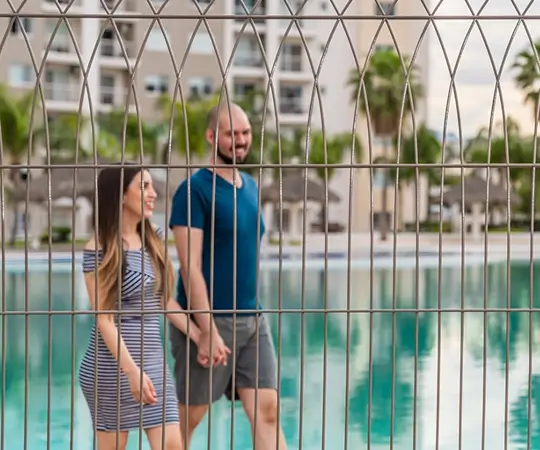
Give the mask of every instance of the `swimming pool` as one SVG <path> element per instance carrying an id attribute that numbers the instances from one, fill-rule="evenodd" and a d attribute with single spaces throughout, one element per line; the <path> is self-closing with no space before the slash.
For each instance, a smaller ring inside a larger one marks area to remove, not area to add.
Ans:
<path id="1" fill-rule="evenodd" d="M 280 359 L 281 419 L 290 449 L 387 449 L 392 439 L 396 449 L 458 448 L 459 438 L 463 449 L 482 449 L 482 434 L 486 449 L 503 449 L 506 435 L 509 449 L 527 448 L 529 395 L 533 420 L 531 429 L 531 448 L 540 448 L 538 418 L 540 377 L 537 363 L 540 334 L 540 314 L 518 311 L 531 303 L 540 308 L 539 290 L 534 281 L 531 284 L 530 263 L 513 261 L 508 268 L 505 261 L 490 263 L 486 268 L 487 277 L 484 284 L 484 265 L 374 268 L 372 278 L 368 268 L 361 265 L 351 268 L 350 277 L 344 264 L 331 264 L 326 276 L 320 265 L 302 269 L 291 264 L 281 274 L 274 265 L 261 270 L 261 299 L 265 307 L 272 310 L 282 308 L 282 314 L 268 313 Z M 89 315 L 5 315 L 5 377 L 4 414 L 0 419 L 4 447 L 10 450 L 92 450 L 92 430 L 87 409 L 72 371 L 78 368 L 93 320 Z M 88 307 L 80 270 L 74 278 L 73 286 L 69 263 L 56 262 L 49 282 L 48 268 L 34 262 L 29 264 L 28 291 L 20 267 L 9 265 L 5 287 L 6 311 L 86 310 Z M 231 405 L 222 400 L 212 410 L 211 449 L 251 449 L 249 426 L 238 405 L 234 409 L 234 444 L 231 446 Z M 203 421 L 193 440 L 192 449 L 207 448 L 208 424 Z M 517 311 L 483 313 L 484 303 L 488 308 L 505 308 L 507 304 Z M 138 435 L 131 435 L 128 449 L 139 449 Z M 532 342 L 532 378 L 529 385 L 529 338 Z M 402 312 L 387 312 L 394 304 Z M 440 313 L 425 311 L 440 308 L 448 311 Z M 533 266 L 533 280 L 540 270 Z M 465 315 L 455 311 L 466 307 Z M 367 313 L 370 308 L 381 312 Z M 303 309 L 315 312 L 299 313 Z"/>

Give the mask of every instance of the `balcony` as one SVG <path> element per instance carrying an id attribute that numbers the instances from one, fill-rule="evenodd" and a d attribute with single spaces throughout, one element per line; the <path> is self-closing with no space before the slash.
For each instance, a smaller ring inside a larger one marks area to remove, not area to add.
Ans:
<path id="1" fill-rule="evenodd" d="M 104 2 L 109 11 L 112 11 L 116 7 L 113 14 L 124 13 L 131 13 L 136 12 L 136 6 L 134 0 L 120 0 L 120 4 L 117 6 L 119 0 L 105 0 Z M 102 6 L 101 7 L 102 9 L 106 9 Z"/>
<path id="2" fill-rule="evenodd" d="M 303 104 L 302 86 L 280 86 L 279 109 L 279 121 L 285 124 L 298 125 L 307 123 L 307 110 Z"/>
<path id="3" fill-rule="evenodd" d="M 286 45 L 279 58 L 280 62 L 279 66 L 280 70 L 280 79 L 292 82 L 313 82 L 314 76 L 310 68 L 306 57 L 302 54 L 302 50 L 297 48 L 292 48 Z"/>
<path id="4" fill-rule="evenodd" d="M 71 0 L 58 0 L 58 4 L 60 5 L 60 11 L 64 12 L 68 11 L 72 13 L 76 13 L 81 12 L 80 9 L 82 9 L 82 0 L 74 0 L 72 3 Z M 42 0 L 42 10 L 46 12 L 54 12 L 58 13 L 59 10 L 54 0 Z"/>
<path id="5" fill-rule="evenodd" d="M 234 61 L 233 63 L 234 67 L 253 68 L 260 68 L 264 67 L 264 62 L 263 57 L 260 53 L 254 52 L 237 52 L 234 57 Z"/>
<path id="6" fill-rule="evenodd" d="M 65 83 L 55 82 L 53 83 L 45 83 L 43 87 L 46 104 L 48 110 L 58 112 L 74 112 L 78 110 L 81 94 L 81 86 L 74 82 Z"/>
<path id="7" fill-rule="evenodd" d="M 134 42 L 124 40 L 123 43 L 125 49 L 125 53 L 117 39 L 101 39 L 100 50 L 101 60 L 103 65 L 112 68 L 120 68 L 127 69 L 125 57 L 127 56 L 130 66 L 134 65 L 134 56 L 133 48 L 135 47 Z"/>
<path id="8" fill-rule="evenodd" d="M 279 108 L 280 114 L 301 114 L 305 113 L 304 109 L 302 105 L 302 98 L 287 97 L 283 98 L 283 97 L 279 99 Z"/>
<path id="9" fill-rule="evenodd" d="M 235 5 L 235 15 L 244 16 L 248 14 L 253 15 L 259 15 L 263 18 L 254 18 L 253 21 L 256 24 L 264 24 L 267 20 L 263 17 L 266 13 L 266 8 L 264 0 L 254 8 L 253 7 L 257 0 L 243 0 L 247 10 L 245 10 L 240 1 L 236 0 Z M 243 24 L 243 22 L 250 20 L 243 18 L 238 18 L 234 21 L 239 24 Z M 247 31 L 251 28 L 249 22 L 245 30 Z"/>
<path id="10" fill-rule="evenodd" d="M 44 35 L 42 57 L 45 57 L 48 62 L 63 64 L 79 65 L 79 59 L 77 56 L 75 45 L 71 37 L 70 30 L 74 37 L 75 41 L 81 44 L 81 23 L 71 20 L 69 23 L 70 29 L 63 23 L 58 24 L 58 20 L 52 19 L 46 19 L 44 23 Z"/>
<path id="11" fill-rule="evenodd" d="M 262 50 L 258 40 L 250 36 L 247 37 L 240 35 L 237 32 L 234 37 L 239 42 L 235 42 L 236 48 L 234 49 L 233 62 L 234 75 L 238 75 L 252 77 L 262 77 L 266 72 L 264 64 L 264 56 L 266 37 L 264 34 L 259 35 L 260 42 L 262 45 Z"/>
<path id="12" fill-rule="evenodd" d="M 46 52 L 46 60 L 49 62 L 73 64 L 79 64 L 79 60 L 73 43 L 69 35 L 61 33 L 57 33 L 51 43 L 51 35 L 47 36 L 44 44 L 43 55 L 44 57 Z"/>
<path id="13" fill-rule="evenodd" d="M 126 102 L 129 91 L 128 89 L 120 86 L 100 86 L 100 112 L 108 112 L 114 109 L 119 109 L 125 110 L 126 106 Z M 133 93 L 131 93 L 128 106 L 128 112 L 136 113 L 134 97 Z"/>
<path id="14" fill-rule="evenodd" d="M 259 52 L 242 52 L 234 54 L 233 67 L 233 72 L 235 76 L 241 76 L 251 78 L 262 78 L 266 73 L 263 57 Z"/>
<path id="15" fill-rule="evenodd" d="M 303 64 L 303 58 L 300 52 L 294 52 L 297 54 L 286 53 L 282 53 L 280 57 L 280 69 L 285 72 L 301 72 Z"/>

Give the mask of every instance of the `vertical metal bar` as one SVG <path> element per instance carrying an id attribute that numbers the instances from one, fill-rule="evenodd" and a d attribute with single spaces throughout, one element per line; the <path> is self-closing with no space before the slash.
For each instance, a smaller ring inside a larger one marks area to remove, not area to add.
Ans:
<path id="1" fill-rule="evenodd" d="M 213 147 L 214 161 L 212 173 L 212 185 L 211 224 L 210 251 L 210 270 L 209 302 L 209 321 L 212 322 L 213 318 L 214 290 L 213 286 L 214 282 L 215 246 L 215 220 L 217 179 L 216 178 L 216 172 L 215 159 L 217 155 L 217 141 L 219 129 L 219 116 L 222 110 L 218 108 L 218 117 L 214 134 L 215 143 Z M 208 427 L 208 442 L 207 449 L 211 450 L 212 411 L 213 401 L 212 403 L 213 389 L 213 371 L 209 370 L 209 384 Z M 209 345 L 210 364 L 212 364 L 213 332 L 214 334 L 213 326 L 211 326 Z M 235 350 L 231 349 L 233 352 L 233 365 L 235 358 Z M 235 334 L 233 331 L 233 342 L 235 342 Z M 232 444 L 230 448 L 234 448 Z M 220 102 L 221 104 L 221 95 Z"/>
<path id="2" fill-rule="evenodd" d="M 353 209 L 354 189 L 354 171 L 353 166 L 356 162 L 355 151 L 356 153 L 356 143 L 353 137 L 350 155 L 348 201 L 347 234 L 347 250 L 346 281 L 347 285 L 346 292 L 346 336 L 345 353 L 346 357 L 345 368 L 345 379 L 344 390 L 345 394 L 344 415 L 344 450 L 348 450 L 349 446 L 349 416 L 350 400 L 349 396 L 350 386 L 350 369 L 351 337 L 351 294 L 352 272 L 352 261 L 353 257 L 352 250 L 352 228 L 353 218 L 352 213 Z M 356 120 L 354 120 L 352 130 L 352 135 L 356 136 Z"/>
<path id="3" fill-rule="evenodd" d="M 232 116 L 231 105 L 227 85 L 224 84 L 227 109 L 232 136 L 233 178 L 232 184 L 233 190 L 233 284 L 233 316 L 232 320 L 233 324 L 233 346 L 236 351 L 237 333 L 237 262 L 237 249 L 238 241 L 237 237 L 238 227 L 237 216 L 238 212 L 237 199 L 237 183 L 238 183 L 236 154 L 235 147 L 235 131 Z M 231 406 L 233 409 L 231 415 L 231 448 L 234 448 L 234 403 L 236 388 L 236 356 L 233 360 L 233 370 L 231 382 Z M 257 410 L 258 402 L 258 361 L 259 357 L 258 326 L 258 321 L 256 321 L 256 338 L 257 342 L 256 355 L 256 377 L 255 400 L 255 409 L 253 433 L 256 437 L 258 412 Z M 219 139 L 218 134 L 216 138 Z"/>
<path id="4" fill-rule="evenodd" d="M 460 345 L 459 380 L 459 409 L 458 444 L 458 449 L 462 450 L 463 428 L 463 405 L 464 355 L 465 314 L 464 310 L 465 306 L 465 214 L 466 208 L 465 201 L 464 178 L 465 174 L 462 166 L 460 175 L 461 187 L 461 196 L 462 200 L 461 205 L 461 236 L 460 243 L 461 247 L 460 264 Z M 460 157 L 463 163 L 463 151 L 460 151 Z M 438 357 L 442 359 L 442 355 Z"/>
<path id="5" fill-rule="evenodd" d="M 0 358 L 1 362 L 0 367 L 1 372 L 0 393 L 0 450 L 5 450 L 6 434 L 5 413 L 6 409 L 5 405 L 6 389 L 6 368 L 7 364 L 6 347 L 7 349 L 6 340 L 7 335 L 6 328 L 7 323 L 6 316 L 7 307 L 6 294 L 6 252 L 5 245 L 6 239 L 5 228 L 6 224 L 5 215 L 5 196 L 4 171 L 0 169 L 0 211 L 1 217 L 0 221 L 1 253 L 1 318 L 1 335 Z M 4 148 L 3 139 L 0 139 L 0 164 L 4 165 Z M 0 136 L 3 136 L 3 125 L 0 120 Z"/>
<path id="6" fill-rule="evenodd" d="M 367 408 L 368 412 L 367 417 L 367 450 L 371 450 L 371 426 L 372 412 L 373 394 L 372 390 L 373 386 L 373 340 L 374 318 L 374 230 L 374 197 L 373 176 L 374 172 L 373 161 L 373 144 L 372 125 L 370 120 L 369 107 L 366 88 L 362 78 L 361 78 L 358 97 L 356 103 L 356 107 L 358 107 L 361 94 L 363 93 L 365 99 L 366 105 L 368 145 L 368 152 L 370 187 L 370 244 L 369 285 L 369 337 L 368 360 L 368 403 Z"/>
<path id="7" fill-rule="evenodd" d="M 419 323 L 420 293 L 420 270 L 421 272 L 419 253 L 420 255 L 420 200 L 419 196 L 420 176 L 420 166 L 416 166 L 415 171 L 415 183 L 416 187 L 415 192 L 415 283 L 414 293 L 415 309 L 415 332 L 414 359 L 413 394 L 413 421 L 412 444 L 412 449 L 416 450 L 417 446 L 418 420 L 417 410 L 418 396 L 419 344 Z M 415 153 L 414 158 L 417 165 L 419 162 L 419 153 L 417 135 L 418 129 L 414 126 L 413 133 Z M 428 218 L 429 216 L 429 203 L 428 205 Z"/>
<path id="8" fill-rule="evenodd" d="M 99 289 L 99 272 L 98 268 L 100 251 L 99 250 L 100 241 L 99 222 L 99 198 L 97 156 L 97 146 L 95 132 L 95 125 L 93 120 L 90 120 L 90 124 L 93 138 L 92 155 L 94 165 L 94 202 L 93 206 L 94 214 L 94 236 L 95 241 L 94 250 L 94 259 L 95 277 L 94 281 L 95 299 L 95 304 L 93 316 L 94 320 L 93 328 L 94 352 L 94 396 L 93 407 L 96 412 L 98 408 L 98 358 L 99 340 L 98 313 L 100 310 L 99 304 L 100 300 Z M 93 450 L 97 450 L 97 421 L 94 421 L 93 428 Z"/>
<path id="9" fill-rule="evenodd" d="M 120 263 L 117 269 L 117 302 L 115 314 L 118 333 L 117 346 L 117 352 L 118 358 L 116 362 L 117 369 L 116 384 L 116 401 L 117 405 L 116 422 L 116 447 L 120 448 L 121 408 L 120 396 L 121 376 L 122 374 L 120 365 L 121 355 L 122 318 L 123 306 L 122 296 L 123 266 L 124 248 L 122 236 L 123 219 L 122 214 L 122 202 L 120 201 L 118 205 L 118 216 L 119 220 L 117 236 L 117 241 Z M 117 186 L 119 198 L 121 199 L 123 195 L 123 187 L 125 175 L 124 171 L 125 159 L 125 142 L 121 142 L 120 173 L 120 177 L 119 186 Z M 139 386 L 142 395 L 142 383 L 143 377 L 141 368 Z"/>
<path id="10" fill-rule="evenodd" d="M 48 308 L 49 312 L 48 317 L 48 335 L 47 340 L 48 344 L 47 355 L 48 359 L 47 370 L 47 422 L 46 426 L 47 442 L 47 450 L 51 449 L 51 412 L 52 396 L 51 392 L 52 378 L 52 352 L 53 348 L 52 335 L 52 320 L 53 314 L 52 291 L 52 208 L 51 185 L 51 153 L 49 148 L 47 154 L 47 167 L 48 189 L 47 202 L 48 224 Z M 31 177 L 28 177 L 30 182 L 31 184 Z M 28 241 L 28 236 L 25 240 Z M 28 203 L 27 210 L 28 212 Z"/>
<path id="11" fill-rule="evenodd" d="M 535 227 L 536 195 L 536 176 L 537 144 L 537 131 L 538 123 L 535 123 L 533 150 L 533 154 L 532 179 L 531 187 L 532 197 L 531 205 L 530 240 L 529 269 L 529 303 L 528 324 L 529 331 L 528 336 L 528 368 L 527 391 L 527 450 L 531 450 L 532 429 L 532 387 L 533 365 L 533 316 L 532 309 L 534 306 L 534 233 Z M 537 117 L 539 113 L 540 102 L 536 110 Z"/>
<path id="12" fill-rule="evenodd" d="M 534 247 L 535 215 L 536 209 L 536 169 L 538 145 L 538 121 L 536 121 L 534 127 L 532 157 L 531 203 L 530 232 L 529 269 L 529 289 L 528 338 L 528 368 L 527 391 L 527 450 L 531 450 L 532 430 L 532 387 L 533 365 L 533 316 L 532 309 L 534 305 Z M 537 104 L 536 111 L 536 116 L 539 117 L 540 111 L 540 103 Z M 538 64 L 538 55 L 534 46 L 531 46 L 535 55 Z"/>
<path id="13" fill-rule="evenodd" d="M 76 357 L 76 323 L 75 314 L 76 308 L 75 295 L 75 276 L 77 268 L 75 259 L 75 244 L 77 237 L 75 232 L 76 228 L 76 219 L 75 208 L 73 208 L 71 225 L 72 229 L 71 236 L 71 299 L 71 361 L 70 368 L 71 372 L 70 383 L 70 428 L 69 432 L 70 450 L 74 450 L 74 443 L 75 427 L 74 423 L 75 405 L 75 379 L 76 369 L 75 365 Z M 79 149 L 79 137 L 81 122 L 80 118 L 77 122 L 75 152 L 75 164 L 78 165 Z M 77 178 L 78 170 L 76 166 L 73 170 L 73 184 L 72 197 L 74 203 L 78 197 L 77 190 Z"/>

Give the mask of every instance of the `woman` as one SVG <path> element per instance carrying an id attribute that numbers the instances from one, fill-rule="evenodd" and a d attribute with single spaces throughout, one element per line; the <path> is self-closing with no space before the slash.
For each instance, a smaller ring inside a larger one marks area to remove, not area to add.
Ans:
<path id="1" fill-rule="evenodd" d="M 98 450 L 126 449 L 129 431 L 142 427 L 145 431 L 152 450 L 165 449 L 183 449 L 179 425 L 178 406 L 174 386 L 161 343 L 160 322 L 159 313 L 147 314 L 165 308 L 174 312 L 167 315 L 168 320 L 184 333 L 188 333 L 188 319 L 176 301 L 170 297 L 164 302 L 164 292 L 172 294 L 174 279 L 173 267 L 166 255 L 161 231 L 150 223 L 156 197 L 150 172 L 131 165 L 122 167 L 106 168 L 99 173 L 97 199 L 97 228 L 95 236 L 86 245 L 83 252 L 83 268 L 87 290 L 94 310 L 112 312 L 97 314 L 96 325 L 92 330 L 90 343 L 81 363 L 79 378 L 82 390 L 88 404 L 96 432 Z M 190 338 L 197 344 L 199 329 L 192 322 L 189 327 Z M 222 347 L 221 358 L 215 364 L 224 363 L 229 350 Z M 165 442 L 162 442 L 163 428 L 165 427 Z M 122 310 L 122 315 L 115 314 L 113 310 Z"/>

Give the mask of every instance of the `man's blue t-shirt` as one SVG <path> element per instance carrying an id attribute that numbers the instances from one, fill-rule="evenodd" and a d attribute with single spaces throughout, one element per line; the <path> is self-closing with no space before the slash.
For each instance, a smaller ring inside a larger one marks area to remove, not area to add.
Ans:
<path id="1" fill-rule="evenodd" d="M 171 229 L 176 226 L 188 226 L 188 204 L 191 209 L 191 227 L 203 229 L 202 271 L 208 291 L 210 307 L 215 310 L 250 309 L 254 310 L 258 308 L 258 251 L 261 239 L 265 231 L 265 227 L 258 200 L 258 188 L 253 178 L 242 172 L 242 186 L 236 188 L 236 224 L 234 222 L 235 205 L 234 200 L 235 189 L 233 185 L 216 174 L 215 179 L 215 198 L 214 194 L 214 175 L 210 170 L 202 168 L 191 176 L 188 191 L 188 180 L 184 180 L 178 188 L 173 197 L 169 225 Z M 178 276 L 177 298 L 182 308 L 187 308 L 187 299 L 182 277 Z M 234 302 L 234 279 L 236 274 L 236 304 Z M 235 249 L 234 230 L 236 225 L 236 254 Z M 188 203 L 188 194 L 191 193 L 191 204 Z M 234 261 L 236 256 L 236 273 L 234 273 Z M 213 280 L 211 280 L 211 267 L 213 267 Z M 213 295 L 210 290 L 213 284 Z"/>

